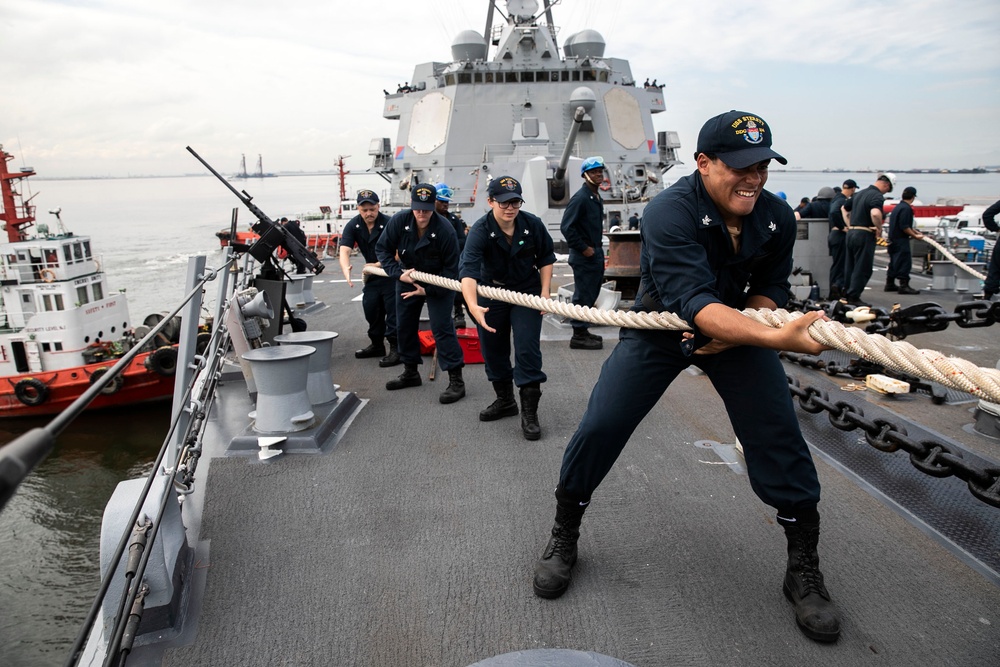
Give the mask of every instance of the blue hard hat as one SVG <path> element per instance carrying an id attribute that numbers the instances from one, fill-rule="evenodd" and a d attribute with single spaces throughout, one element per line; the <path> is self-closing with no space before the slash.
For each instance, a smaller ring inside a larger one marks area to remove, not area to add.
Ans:
<path id="1" fill-rule="evenodd" d="M 439 183 L 434 185 L 437 192 L 436 199 L 439 201 L 450 202 L 453 195 L 453 191 L 447 184 Z"/>
<path id="2" fill-rule="evenodd" d="M 787 201 L 787 195 L 783 191 L 779 191 L 775 193 L 775 194 L 782 199 Z"/>
<path id="3" fill-rule="evenodd" d="M 603 158 L 599 156 L 593 156 L 585 159 L 582 164 L 580 172 L 581 176 L 586 172 L 593 169 L 601 168 L 601 169 L 605 168 L 605 164 Z"/>

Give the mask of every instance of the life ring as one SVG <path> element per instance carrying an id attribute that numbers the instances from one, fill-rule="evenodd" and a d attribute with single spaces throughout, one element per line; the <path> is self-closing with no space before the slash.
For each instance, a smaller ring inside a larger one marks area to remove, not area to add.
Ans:
<path id="1" fill-rule="evenodd" d="M 15 385 L 14 390 L 15 395 L 19 401 L 28 406 L 36 406 L 45 402 L 49 396 L 49 388 L 42 382 L 35 378 L 27 378 L 20 381 Z"/>
<path id="2" fill-rule="evenodd" d="M 605 177 L 604 179 L 599 186 L 600 190 L 605 191 L 609 191 L 611 188 L 611 182 Z"/>
<path id="3" fill-rule="evenodd" d="M 106 386 L 101 389 L 101 394 L 110 395 L 117 393 L 123 385 L 123 380 L 120 375 L 116 375 Z M 102 367 L 95 370 L 90 377 L 90 384 L 96 384 L 110 369 L 107 367 Z"/>
<path id="4" fill-rule="evenodd" d="M 146 368 L 154 372 L 163 376 L 172 376 L 176 373 L 177 361 L 177 349 L 171 346 L 162 346 L 149 355 L 145 361 Z"/>
<path id="5" fill-rule="evenodd" d="M 51 269 L 46 268 L 41 270 L 40 275 L 41 279 L 45 282 L 49 283 L 53 282 L 56 278 L 55 272 Z"/>

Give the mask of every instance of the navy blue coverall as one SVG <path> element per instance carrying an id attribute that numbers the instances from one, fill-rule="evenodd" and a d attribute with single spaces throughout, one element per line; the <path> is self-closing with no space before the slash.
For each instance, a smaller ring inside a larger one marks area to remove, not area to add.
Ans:
<path id="1" fill-rule="evenodd" d="M 842 207 L 848 198 L 841 193 L 837 193 L 831 202 L 828 216 L 829 222 L 828 247 L 832 262 L 830 272 L 830 278 L 831 298 L 845 288 L 847 284 L 845 273 L 846 251 L 846 225 L 842 216 Z"/>
<path id="2" fill-rule="evenodd" d="M 476 222 L 470 230 L 461 260 L 460 277 L 474 279 L 479 284 L 532 295 L 540 295 L 541 283 L 539 268 L 555 264 L 553 240 L 539 217 L 521 210 L 514 221 L 515 227 L 512 241 L 508 242 L 491 211 Z M 531 383 L 541 383 L 547 379 L 542 369 L 540 338 L 542 315 L 539 310 L 478 296 L 478 305 L 490 309 L 486 316 L 489 325 L 497 331 L 490 333 L 477 324 L 488 379 L 492 382 L 513 381 L 518 388 Z M 512 333 L 515 358 L 513 368 L 510 359 Z"/>
<path id="3" fill-rule="evenodd" d="M 390 278 L 370 274 L 363 287 L 362 301 L 363 311 L 369 325 L 367 336 L 374 341 L 385 337 L 396 338 L 396 328 L 395 281 Z M 388 216 L 380 212 L 375 221 L 371 232 L 360 215 L 354 216 L 345 226 L 339 241 L 339 247 L 358 248 L 366 263 L 377 263 L 376 244 L 389 220 Z"/>
<path id="4" fill-rule="evenodd" d="M 870 212 L 877 207 L 881 212 L 884 202 L 884 196 L 876 186 L 872 185 L 858 192 L 844 203 L 844 208 L 850 212 L 849 229 L 846 242 L 845 274 L 847 282 L 845 288 L 848 298 L 859 299 L 873 272 L 874 258 L 876 243 L 876 231 Z"/>
<path id="5" fill-rule="evenodd" d="M 454 291 L 445 288 L 423 283 L 426 295 L 403 298 L 402 293 L 414 291 L 415 285 L 398 280 L 405 269 L 412 269 L 457 280 L 459 257 L 457 239 L 451 222 L 433 211 L 424 236 L 419 236 L 416 220 L 411 210 L 407 209 L 391 216 L 376 245 L 377 258 L 385 272 L 395 280 L 397 321 L 398 352 L 404 364 L 417 365 L 422 363 L 418 334 L 420 313 L 426 301 L 440 366 L 446 371 L 464 367 L 463 354 L 457 339 L 451 315 L 454 303 Z"/>
<path id="6" fill-rule="evenodd" d="M 913 229 L 914 213 L 911 205 L 904 201 L 900 201 L 889 214 L 888 252 L 889 260 L 887 271 L 887 282 L 892 282 L 898 279 L 904 284 L 908 285 L 912 266 L 912 255 L 910 237 L 904 230 Z"/>
<path id="7" fill-rule="evenodd" d="M 679 373 L 692 364 L 704 371 L 722 398 L 735 434 L 743 445 L 751 487 L 759 498 L 785 516 L 807 515 L 816 510 L 821 490 L 811 455 L 801 433 L 782 365 L 775 351 L 748 345 L 736 346 L 715 354 L 695 355 L 691 352 L 711 340 L 695 329 L 695 338 L 683 345 L 680 331 L 621 329 L 619 343 L 604 364 L 583 417 L 563 456 L 558 495 L 585 503 L 610 470 L 635 429 Z M 721 215 L 706 192 L 700 175 L 697 171 L 656 196 L 645 210 L 641 231 L 641 284 L 634 310 L 678 312 L 692 326 L 701 309 L 716 302 L 741 310 L 750 295 L 767 297 L 780 307 L 787 303 L 796 223 L 791 210 L 785 202 L 765 190 L 743 222 L 741 251 L 735 254 Z"/>
<path id="8" fill-rule="evenodd" d="M 458 249 L 460 257 L 464 249 L 467 238 L 467 225 L 462 219 L 449 211 L 446 216 L 453 226 L 458 243 Z M 454 302 L 456 315 L 461 314 L 461 307 L 464 302 L 464 297 L 460 291 L 455 293 L 455 298 Z"/>
<path id="9" fill-rule="evenodd" d="M 574 292 L 571 303 L 589 307 L 593 307 L 599 295 L 604 276 L 603 231 L 603 203 L 600 195 L 585 183 L 571 198 L 563 214 L 561 221 L 561 231 L 569 248 L 569 257 L 568 262 L 573 271 L 574 279 Z M 577 328 L 587 328 L 588 322 L 572 320 L 572 327 Z M 593 248 L 594 254 L 588 258 L 582 254 L 588 247 Z"/>

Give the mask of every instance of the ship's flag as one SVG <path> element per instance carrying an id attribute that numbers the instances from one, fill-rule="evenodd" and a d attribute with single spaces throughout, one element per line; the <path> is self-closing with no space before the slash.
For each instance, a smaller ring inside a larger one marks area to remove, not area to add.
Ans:
<path id="1" fill-rule="evenodd" d="M 654 140 L 647 140 L 650 155 L 651 154 L 655 154 L 658 152 L 657 151 Z"/>
<path id="2" fill-rule="evenodd" d="M 395 159 L 397 160 L 402 159 L 403 156 L 405 151 L 405 146 L 397 146 L 395 152 Z"/>

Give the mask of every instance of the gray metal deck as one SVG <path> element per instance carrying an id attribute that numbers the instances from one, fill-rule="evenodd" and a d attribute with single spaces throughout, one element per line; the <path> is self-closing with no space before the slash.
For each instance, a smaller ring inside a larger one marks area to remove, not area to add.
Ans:
<path id="1" fill-rule="evenodd" d="M 450 406 L 437 403 L 448 376 L 429 382 L 425 362 L 423 387 L 387 393 L 383 384 L 401 369 L 379 369 L 375 360 L 355 361 L 353 351 L 365 343 L 358 290 L 317 278 L 316 295 L 331 307 L 308 318 L 310 328 L 339 331 L 334 350 L 335 381 L 367 402 L 330 453 L 283 456 L 265 464 L 246 456 L 214 458 L 199 470 L 206 497 L 196 560 L 205 600 L 184 636 L 162 654 L 162 665 L 464 667 L 509 652 L 556 648 L 604 654 L 639 667 L 686 665 L 1000 665 L 1000 588 L 823 456 L 815 457 L 823 486 L 821 558 L 830 591 L 844 612 L 843 634 L 836 645 L 817 644 L 801 634 L 781 593 L 785 540 L 771 510 L 754 497 L 740 464 L 700 441 L 735 442 L 719 400 L 705 377 L 684 372 L 641 426 L 597 494 L 584 520 L 574 584 L 564 597 L 550 602 L 531 593 L 532 564 L 543 548 L 554 513 L 553 491 L 565 443 L 576 427 L 613 338 L 601 352 L 573 351 L 555 333 L 542 343 L 548 378 L 540 405 L 541 441 L 524 441 L 516 418 L 481 424 L 476 414 L 494 399 L 482 366 L 466 366 L 467 398 Z M 220 409 L 231 415 L 246 414 L 238 386 L 225 392 Z M 992 509 L 980 529 L 1000 535 L 1000 510 Z M 215 454 L 220 454 L 233 431 L 220 422 Z M 919 478 L 907 484 L 941 485 L 942 480 Z M 926 402 L 926 410 L 965 410 Z M 155 657 L 162 651 L 138 650 L 135 657 Z"/>

